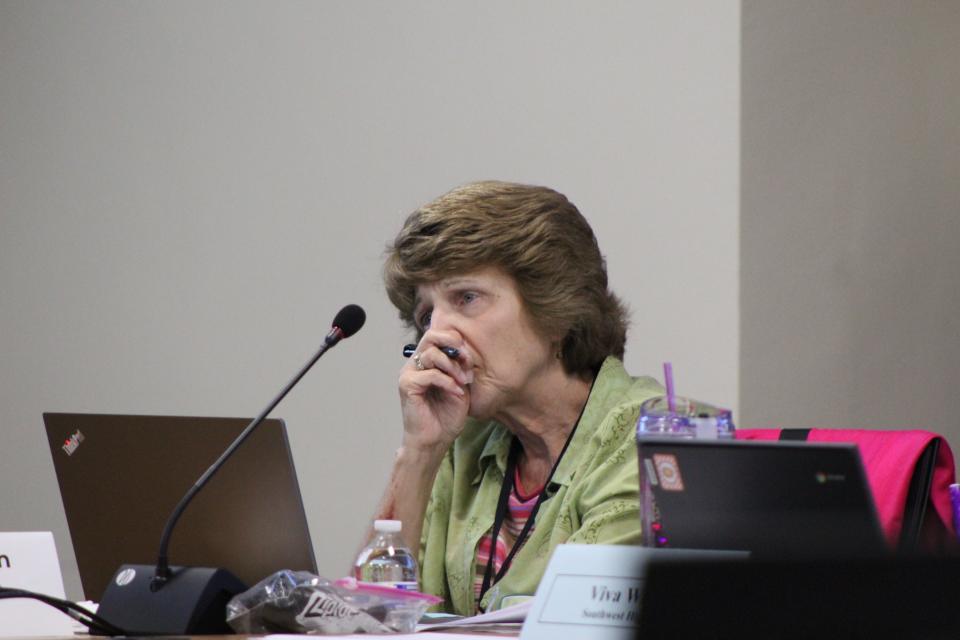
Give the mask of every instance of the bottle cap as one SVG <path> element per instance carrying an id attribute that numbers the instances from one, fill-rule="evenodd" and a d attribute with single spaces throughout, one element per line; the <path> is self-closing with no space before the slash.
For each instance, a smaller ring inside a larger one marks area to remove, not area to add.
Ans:
<path id="1" fill-rule="evenodd" d="M 401 531 L 402 525 L 401 521 L 397 520 L 374 520 L 374 530 L 378 532 L 391 533 L 396 533 Z"/>

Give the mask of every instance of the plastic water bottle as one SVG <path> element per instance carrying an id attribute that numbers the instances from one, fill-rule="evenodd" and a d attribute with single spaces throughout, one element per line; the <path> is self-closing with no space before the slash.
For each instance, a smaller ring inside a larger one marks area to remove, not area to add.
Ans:
<path id="1" fill-rule="evenodd" d="M 649 438 L 718 439 L 733 439 L 736 434 L 731 412 L 686 398 L 662 396 L 650 399 L 641 404 L 636 433 L 640 455 L 640 502 L 642 526 L 642 546 L 660 548 L 669 547 L 669 534 L 664 529 L 654 497 L 652 488 L 658 474 L 670 474 L 670 459 L 662 459 L 657 463 L 643 455 L 642 440 Z"/>
<path id="2" fill-rule="evenodd" d="M 368 545 L 361 551 L 354 565 L 354 577 L 359 581 L 379 583 L 407 590 L 418 590 L 418 568 L 416 559 L 399 535 L 402 523 L 397 520 L 375 520 L 374 525 L 375 535 Z"/>

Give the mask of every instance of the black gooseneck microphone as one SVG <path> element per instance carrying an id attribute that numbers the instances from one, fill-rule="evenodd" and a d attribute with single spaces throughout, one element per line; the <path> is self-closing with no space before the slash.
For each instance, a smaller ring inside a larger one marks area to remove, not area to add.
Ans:
<path id="1" fill-rule="evenodd" d="M 130 634 L 141 635 L 187 635 L 232 633 L 226 622 L 225 607 L 230 598 L 246 589 L 242 582 L 227 570 L 219 568 L 170 566 L 167 551 L 169 541 L 176 523 L 189 503 L 234 452 L 310 369 L 324 353 L 343 339 L 351 336 L 363 326 L 367 315 L 361 307 L 352 304 L 344 307 L 335 317 L 331 329 L 318 351 L 263 410 L 238 436 L 187 492 L 174 509 L 167 521 L 162 534 L 156 567 L 149 565 L 124 565 L 114 574 L 101 599 L 97 615 Z"/>
<path id="2" fill-rule="evenodd" d="M 249 436 L 329 348 L 333 347 L 342 339 L 351 336 L 361 328 L 365 321 L 365 311 L 357 305 L 347 305 L 335 317 L 331 329 L 319 350 L 290 381 L 284 388 L 238 436 L 188 491 L 177 505 L 166 523 L 161 539 L 156 570 L 151 585 L 153 591 L 159 590 L 171 577 L 167 552 L 168 544 L 173 530 L 182 513 L 195 496 L 233 453 Z"/>

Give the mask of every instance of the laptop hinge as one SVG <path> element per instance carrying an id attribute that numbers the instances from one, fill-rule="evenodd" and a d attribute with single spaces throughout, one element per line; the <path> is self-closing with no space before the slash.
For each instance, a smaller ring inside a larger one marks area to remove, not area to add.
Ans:
<path id="1" fill-rule="evenodd" d="M 788 429 L 782 429 L 780 433 L 779 440 L 782 441 L 807 441 L 811 429 L 793 428 Z"/>

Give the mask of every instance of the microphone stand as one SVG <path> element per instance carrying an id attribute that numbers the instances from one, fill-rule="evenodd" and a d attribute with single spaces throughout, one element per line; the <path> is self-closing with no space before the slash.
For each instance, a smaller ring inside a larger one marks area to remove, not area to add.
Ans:
<path id="1" fill-rule="evenodd" d="M 257 417 L 252 420 L 228 447 L 187 492 L 176 506 L 167 521 L 161 537 L 157 564 L 151 584 L 152 592 L 161 589 L 171 576 L 167 550 L 174 527 L 187 506 L 211 478 L 244 442 L 329 348 L 335 345 L 344 335 L 338 327 L 333 327 L 318 351 L 287 384 L 280 392 L 262 411 Z"/>
<path id="2" fill-rule="evenodd" d="M 225 606 L 230 599 L 248 587 L 226 569 L 202 567 L 170 567 L 167 550 L 174 527 L 185 509 L 204 486 L 327 350 L 360 329 L 365 319 L 364 311 L 356 305 L 347 305 L 335 318 L 333 327 L 316 353 L 265 408 L 239 435 L 188 491 L 176 506 L 167 521 L 162 534 L 156 566 L 123 564 L 108 584 L 100 602 L 98 615 L 131 635 L 184 635 L 233 633 L 226 623 Z"/>

